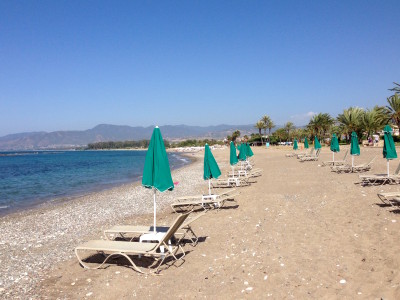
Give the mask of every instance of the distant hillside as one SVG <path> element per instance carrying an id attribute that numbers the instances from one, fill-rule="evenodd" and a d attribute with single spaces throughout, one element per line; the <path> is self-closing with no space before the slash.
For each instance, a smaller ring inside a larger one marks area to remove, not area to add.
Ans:
<path id="1" fill-rule="evenodd" d="M 90 143 L 106 141 L 120 141 L 150 139 L 154 126 L 144 127 L 137 127 L 114 125 L 101 124 L 91 129 L 79 131 L 34 132 L 13 134 L 0 137 L 0 150 L 4 150 L 55 149 L 60 149 L 80 147 L 85 146 Z M 258 132 L 253 125 L 223 125 L 202 127 L 200 126 L 176 125 L 170 125 L 160 126 L 164 140 L 176 140 L 193 138 L 197 139 L 204 138 L 222 139 L 236 130 L 240 130 L 242 136 Z"/>

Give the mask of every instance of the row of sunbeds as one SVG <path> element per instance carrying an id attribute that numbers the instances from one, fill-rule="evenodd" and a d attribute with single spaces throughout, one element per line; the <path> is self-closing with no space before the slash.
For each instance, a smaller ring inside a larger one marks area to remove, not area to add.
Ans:
<path id="1" fill-rule="evenodd" d="M 84 243 L 75 248 L 75 253 L 79 262 L 84 268 L 91 269 L 96 269 L 101 268 L 112 259 L 120 257 L 124 257 L 133 269 L 141 273 L 150 274 L 158 273 L 162 264 L 175 263 L 184 259 L 185 255 L 184 245 L 189 241 L 192 246 L 196 246 L 199 240 L 191 225 L 197 220 L 209 211 L 215 209 L 219 210 L 227 201 L 236 201 L 235 197 L 239 194 L 237 189 L 230 189 L 215 195 L 200 195 L 181 197 L 175 199 L 171 206 L 172 210 L 177 213 L 177 217 L 170 226 L 157 226 L 155 230 L 153 226 L 123 225 L 116 225 L 104 231 L 105 240 L 92 240 Z M 261 169 L 255 169 L 251 167 L 252 170 L 240 176 L 240 180 L 248 184 L 239 184 L 234 186 L 245 186 L 249 184 L 249 178 L 259 176 L 263 173 Z M 232 173 L 228 174 L 227 179 L 212 181 L 213 187 L 225 187 L 225 185 L 220 183 L 239 174 Z M 145 242 L 150 235 L 151 242 Z M 198 210 L 203 212 L 193 213 Z M 226 186 L 230 187 L 232 185 L 228 184 Z"/>
<path id="2" fill-rule="evenodd" d="M 340 173 L 356 173 L 365 172 L 371 170 L 373 163 L 377 157 L 375 155 L 369 162 L 352 166 L 351 164 L 347 162 L 347 158 L 350 150 L 346 150 L 343 158 L 339 160 L 326 161 L 322 162 L 322 166 L 329 166 L 333 172 Z M 359 175 L 360 180 L 360 184 L 364 186 L 371 185 L 396 184 L 400 184 L 400 162 L 398 166 L 393 174 L 371 174 Z M 400 205 L 400 192 L 389 192 L 385 193 L 383 192 L 378 194 L 378 198 L 385 204 L 394 206 L 396 205 Z M 312 148 L 309 152 L 295 153 L 286 154 L 286 157 L 292 157 L 296 156 L 301 161 L 305 161 L 318 160 L 320 150 L 319 148 L 314 155 L 314 149 Z"/>

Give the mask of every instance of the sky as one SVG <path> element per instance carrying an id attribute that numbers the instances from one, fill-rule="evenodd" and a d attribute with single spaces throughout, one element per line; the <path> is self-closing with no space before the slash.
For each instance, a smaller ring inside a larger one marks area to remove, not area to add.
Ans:
<path id="1" fill-rule="evenodd" d="M 400 82 L 400 41 L 398 37 L 400 1 L 234 1 L 34 1 L 2 0 L 0 4 L 0 136 L 21 132 L 69 130 L 87 130 L 99 124 L 140 126 L 185 124 L 205 126 L 223 124 L 254 124 L 267 113 L 278 126 L 290 121 L 299 126 L 306 124 L 314 113 L 329 113 L 334 117 L 350 106 L 370 108 L 376 105 L 385 105 L 394 82 Z"/>

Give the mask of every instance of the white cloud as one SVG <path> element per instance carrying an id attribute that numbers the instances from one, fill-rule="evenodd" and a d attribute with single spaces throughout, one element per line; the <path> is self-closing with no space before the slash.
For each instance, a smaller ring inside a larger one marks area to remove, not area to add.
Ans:
<path id="1" fill-rule="evenodd" d="M 302 114 L 298 114 L 290 116 L 291 121 L 297 125 L 306 125 L 313 116 L 317 114 L 316 112 L 310 111 Z"/>

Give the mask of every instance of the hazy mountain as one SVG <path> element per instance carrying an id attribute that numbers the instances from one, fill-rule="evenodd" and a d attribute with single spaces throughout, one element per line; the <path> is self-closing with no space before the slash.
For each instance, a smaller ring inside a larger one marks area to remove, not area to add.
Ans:
<path id="1" fill-rule="evenodd" d="M 91 129 L 79 131 L 34 132 L 11 134 L 6 136 L 0 137 L 0 150 L 56 149 L 65 148 L 72 148 L 81 146 L 85 146 L 90 143 L 104 141 L 116 141 L 135 140 L 150 139 L 154 126 L 144 127 L 137 127 L 114 125 L 101 124 Z M 168 140 L 173 140 L 194 138 L 198 139 L 207 138 L 221 139 L 231 134 L 235 130 L 240 130 L 242 136 L 246 134 L 257 133 L 257 129 L 252 125 L 223 125 L 202 127 L 200 126 L 176 125 L 170 125 L 160 126 L 163 137 Z"/>

